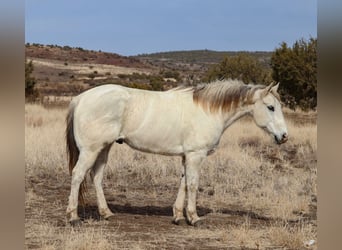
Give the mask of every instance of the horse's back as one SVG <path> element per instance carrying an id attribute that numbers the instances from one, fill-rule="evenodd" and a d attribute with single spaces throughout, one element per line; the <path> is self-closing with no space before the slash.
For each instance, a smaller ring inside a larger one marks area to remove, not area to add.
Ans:
<path id="1" fill-rule="evenodd" d="M 220 124 L 216 125 L 216 120 L 209 119 L 207 114 L 202 109 L 193 103 L 193 99 L 192 92 L 180 90 L 160 92 L 133 89 L 115 85 L 104 85 L 84 92 L 76 98 L 78 103 L 75 109 L 75 118 L 77 121 L 75 125 L 75 133 L 81 145 L 101 145 L 111 143 L 116 140 L 124 141 L 133 148 L 143 151 L 172 155 L 182 154 L 186 151 L 190 151 L 205 147 L 210 147 L 217 144 L 220 134 Z"/>

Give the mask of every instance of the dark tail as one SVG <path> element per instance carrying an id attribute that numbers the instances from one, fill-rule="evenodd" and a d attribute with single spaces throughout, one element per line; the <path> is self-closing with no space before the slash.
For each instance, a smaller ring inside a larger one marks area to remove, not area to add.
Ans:
<path id="1" fill-rule="evenodd" d="M 74 114 L 75 104 L 72 102 L 70 105 L 68 113 L 66 119 L 66 146 L 69 163 L 69 172 L 72 176 L 72 172 L 78 160 L 79 156 L 79 150 L 75 141 L 74 132 Z M 85 205 L 85 194 L 87 190 L 85 179 L 84 179 L 81 184 L 79 190 L 79 194 L 78 198 L 81 205 Z"/>

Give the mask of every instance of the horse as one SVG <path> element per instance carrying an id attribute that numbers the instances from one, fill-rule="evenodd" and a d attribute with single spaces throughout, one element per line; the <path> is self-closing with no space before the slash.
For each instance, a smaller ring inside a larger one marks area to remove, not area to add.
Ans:
<path id="1" fill-rule="evenodd" d="M 72 225 L 80 225 L 81 221 L 77 213 L 78 203 L 84 204 L 85 176 L 89 172 L 95 187 L 98 209 L 101 217 L 108 220 L 114 219 L 114 215 L 107 205 L 102 186 L 103 173 L 111 146 L 115 142 L 119 144 L 125 143 L 134 149 L 144 152 L 182 157 L 183 171 L 177 196 L 173 208 L 173 223 L 178 225 L 184 222 L 194 226 L 199 225 L 202 221 L 196 210 L 196 196 L 199 183 L 199 173 L 202 161 L 209 155 L 213 153 L 219 144 L 221 136 L 229 126 L 240 118 L 249 115 L 253 117 L 256 125 L 272 136 L 277 144 L 285 143 L 288 139 L 287 128 L 281 108 L 280 96 L 277 92 L 279 84 L 273 83 L 267 86 L 263 85 L 244 84 L 242 81 L 229 79 L 190 87 L 179 87 L 161 92 L 129 88 L 117 85 L 101 85 L 88 90 L 73 98 L 70 103 L 66 121 L 66 141 L 71 179 L 71 188 L 67 210 L 67 215 Z M 185 212 L 183 212 L 186 195 L 188 200 Z"/>

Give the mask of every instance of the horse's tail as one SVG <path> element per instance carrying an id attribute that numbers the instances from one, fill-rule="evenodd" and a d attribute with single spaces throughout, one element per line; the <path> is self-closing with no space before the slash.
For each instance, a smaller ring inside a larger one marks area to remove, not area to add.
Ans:
<path id="1" fill-rule="evenodd" d="M 74 110 L 77 103 L 76 103 L 74 99 L 70 104 L 68 112 L 66 119 L 66 149 L 69 162 L 69 172 L 72 177 L 72 172 L 78 160 L 79 156 L 79 149 L 77 146 L 74 135 Z M 84 200 L 85 196 L 85 193 L 87 189 L 85 180 L 84 179 L 80 185 L 78 199 L 80 204 L 83 205 L 85 204 Z"/>

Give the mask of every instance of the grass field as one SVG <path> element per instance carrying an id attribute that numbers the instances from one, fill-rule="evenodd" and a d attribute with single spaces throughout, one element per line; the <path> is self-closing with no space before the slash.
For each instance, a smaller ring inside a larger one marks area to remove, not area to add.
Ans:
<path id="1" fill-rule="evenodd" d="M 109 207 L 117 216 L 116 222 L 101 220 L 97 212 L 95 191 L 89 179 L 89 190 L 86 207 L 79 207 L 79 213 L 84 222 L 81 228 L 74 228 L 69 225 L 65 214 L 70 188 L 70 178 L 67 165 L 64 136 L 66 108 L 53 108 L 47 109 L 39 105 L 25 104 L 25 156 L 26 162 L 25 195 L 25 243 L 27 249 L 317 249 L 317 126 L 314 118 L 315 114 L 291 113 L 286 116 L 290 138 L 288 142 L 279 146 L 249 119 L 243 119 L 232 125 L 225 133 L 217 151 L 206 159 L 201 170 L 200 183 L 197 204 L 199 214 L 205 217 L 205 224 L 199 227 L 171 225 L 173 203 L 176 197 L 181 175 L 181 157 L 171 157 L 142 153 L 134 150 L 125 145 L 114 144 L 111 150 L 103 185 Z M 316 240 L 311 246 L 305 245 L 311 240 Z"/>

